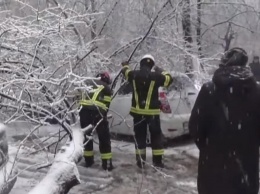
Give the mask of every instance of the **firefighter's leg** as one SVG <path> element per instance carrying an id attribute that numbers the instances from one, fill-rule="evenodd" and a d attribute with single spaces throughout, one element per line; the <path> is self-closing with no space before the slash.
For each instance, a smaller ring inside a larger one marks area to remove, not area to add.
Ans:
<path id="1" fill-rule="evenodd" d="M 163 137 L 160 124 L 160 119 L 159 115 L 155 115 L 157 116 L 150 116 L 148 120 L 148 124 L 151 136 L 151 143 L 153 159 L 153 165 L 157 167 L 163 168 L 164 167 L 163 160 L 164 151 L 163 146 Z"/>
<path id="2" fill-rule="evenodd" d="M 86 163 L 86 167 L 89 167 L 93 165 L 94 161 L 93 144 L 93 140 L 90 140 L 85 136 L 84 143 L 84 158 Z M 88 126 L 88 125 L 93 123 L 93 112 L 90 110 L 85 109 L 81 109 L 80 114 L 79 112 L 80 118 L 80 122 L 81 128 L 84 128 Z M 91 136 L 91 131 L 84 135 Z"/>
<path id="3" fill-rule="evenodd" d="M 110 171 L 113 169 L 112 160 L 111 143 L 110 138 L 110 134 L 109 129 L 108 122 L 105 118 L 96 128 L 99 140 L 99 147 L 101 155 L 102 163 L 102 167 L 104 170 L 108 170 Z M 102 118 L 101 116 L 100 119 Z"/>
<path id="4" fill-rule="evenodd" d="M 135 137 L 136 143 L 135 141 L 136 155 L 136 162 L 138 167 L 143 168 L 144 165 L 146 160 L 146 141 L 147 129 L 147 125 L 145 117 L 141 116 L 137 115 L 139 116 L 134 116 L 133 121 L 134 119 L 134 129 Z"/>

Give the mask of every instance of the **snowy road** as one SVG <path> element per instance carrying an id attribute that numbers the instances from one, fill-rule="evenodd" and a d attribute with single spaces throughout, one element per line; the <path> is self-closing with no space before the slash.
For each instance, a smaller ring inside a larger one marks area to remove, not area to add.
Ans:
<path id="1" fill-rule="evenodd" d="M 113 142 L 113 151 L 115 170 L 111 173 L 104 172 L 100 167 L 99 152 L 96 153 L 96 162 L 93 168 L 85 169 L 83 160 L 79 165 L 79 169 L 81 176 L 82 183 L 72 189 L 69 193 L 72 194 L 85 194 L 90 193 L 103 194 L 107 193 L 112 194 L 124 193 L 125 194 L 139 193 L 168 194 L 196 193 L 196 167 L 197 159 L 192 156 L 197 154 L 194 146 L 189 146 L 167 149 L 166 152 L 165 161 L 167 168 L 162 171 L 155 170 L 149 163 L 143 172 L 135 166 L 134 146 L 130 143 Z M 26 149 L 23 147 L 23 153 L 19 155 L 18 167 L 20 172 L 18 179 L 11 194 L 26 194 L 37 182 L 41 180 L 49 168 L 45 168 L 38 170 L 33 165 L 38 164 L 47 163 L 47 158 L 45 154 L 36 154 L 28 157 Z M 10 145 L 10 154 L 14 156 L 16 148 L 15 144 Z M 148 155 L 148 163 L 152 160 Z M 48 154 L 49 159 L 53 157 Z"/>
<path id="2" fill-rule="evenodd" d="M 134 147 L 133 143 L 123 142 L 112 140 L 113 158 L 113 163 L 116 168 L 111 173 L 103 171 L 100 166 L 100 158 L 98 150 L 97 152 L 98 145 L 94 145 L 96 151 L 95 156 L 95 163 L 93 167 L 88 169 L 84 167 L 84 163 L 82 160 L 79 164 L 79 170 L 81 177 L 81 184 L 73 188 L 69 193 L 72 194 L 117 194 L 121 193 L 128 194 L 140 193 L 155 194 L 190 194 L 197 193 L 196 188 L 197 164 L 198 151 L 193 144 L 165 149 L 165 160 L 166 168 L 161 171 L 154 169 L 151 165 L 151 151 L 148 147 L 147 154 L 147 163 L 146 168 L 143 172 L 135 166 L 135 162 Z M 47 164 L 49 158 L 50 162 L 54 155 L 45 153 L 38 153 L 31 155 L 27 154 L 33 151 L 30 147 L 31 143 L 27 143 L 28 147 L 23 147 L 21 152 L 18 156 L 19 159 L 17 165 L 20 173 L 11 194 L 25 194 L 41 180 L 49 169 L 47 168 L 42 168 L 38 170 L 36 164 Z M 12 138 L 13 133 L 9 131 L 9 137 L 10 141 L 9 146 L 9 152 L 11 156 L 15 156 L 19 140 Z"/>

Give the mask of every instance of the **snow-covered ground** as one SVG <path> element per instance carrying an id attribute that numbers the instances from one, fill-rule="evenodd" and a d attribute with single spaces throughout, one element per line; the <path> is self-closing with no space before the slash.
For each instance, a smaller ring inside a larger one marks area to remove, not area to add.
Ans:
<path id="1" fill-rule="evenodd" d="M 147 150 L 147 164 L 145 170 L 141 170 L 136 167 L 135 162 L 134 147 L 133 143 L 112 140 L 113 158 L 113 162 L 115 169 L 111 172 L 106 172 L 101 169 L 100 162 L 100 158 L 98 150 L 98 145 L 95 144 L 95 165 L 91 168 L 85 168 L 83 159 L 79 164 L 79 170 L 81 177 L 81 184 L 73 188 L 69 193 L 72 194 L 85 194 L 90 193 L 101 194 L 116 194 L 120 193 L 129 194 L 137 193 L 158 194 L 186 194 L 197 193 L 196 188 L 197 165 L 198 151 L 196 147 L 193 144 L 165 149 L 165 159 L 166 168 L 160 171 L 151 166 L 151 151 L 149 147 Z M 43 178 L 49 167 L 37 169 L 40 166 L 48 164 L 48 161 L 52 161 L 53 155 L 47 152 L 33 153 L 35 154 L 28 155 L 28 153 L 32 152 L 31 143 L 29 142 L 19 151 L 17 166 L 20 173 L 11 194 L 25 194 Z M 7 134 L 9 141 L 9 153 L 13 158 L 16 154 L 20 141 L 17 135 L 22 135 L 22 130 L 16 132 L 16 127 L 22 129 L 21 125 L 11 126 L 7 132 Z M 58 129 L 52 128 L 51 133 Z"/>

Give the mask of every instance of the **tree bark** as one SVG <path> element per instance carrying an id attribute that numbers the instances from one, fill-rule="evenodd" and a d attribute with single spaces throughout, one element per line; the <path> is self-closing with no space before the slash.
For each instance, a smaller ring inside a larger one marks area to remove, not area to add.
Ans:
<path id="1" fill-rule="evenodd" d="M 0 125 L 0 194 L 8 194 L 12 189 L 17 179 L 17 171 L 15 167 L 14 169 L 13 161 L 9 158 L 8 153 L 8 146 L 5 129 L 6 127 L 5 125 L 1 124 Z"/>
<path id="2" fill-rule="evenodd" d="M 202 42 L 201 38 L 202 40 L 201 33 L 201 19 L 202 7 L 201 0 L 197 0 L 197 24 L 196 28 L 197 36 L 198 54 L 199 59 L 202 59 L 204 57 L 202 51 Z M 200 67 L 202 71 L 205 71 L 205 69 L 202 63 L 200 61 Z"/>
<path id="3" fill-rule="evenodd" d="M 83 131 L 79 128 L 73 129 L 72 136 L 72 140 L 64 145 L 56 156 L 52 165 L 49 170 L 47 174 L 40 183 L 35 186 L 28 194 L 64 194 L 68 193 L 71 188 L 81 183 L 80 182 L 79 173 L 76 164 L 79 162 L 83 155 L 83 149 L 84 131 L 89 130 L 93 126 L 89 126 Z"/>
<path id="4" fill-rule="evenodd" d="M 13 168 L 13 161 L 11 161 L 8 157 L 8 160 L 4 165 L 0 171 L 0 194 L 8 194 L 12 189 L 16 182 L 17 178 L 17 170 Z"/>
<path id="5" fill-rule="evenodd" d="M 224 50 L 225 52 L 229 50 L 231 43 L 234 38 L 234 32 L 233 32 L 231 23 L 229 23 L 226 34 L 224 38 L 225 43 Z"/>
<path id="6" fill-rule="evenodd" d="M 184 0 L 183 3 L 183 12 L 182 19 L 183 35 L 185 48 L 190 52 L 191 46 L 193 42 L 192 36 L 191 25 L 191 18 L 190 14 L 191 14 L 190 4 L 190 0 Z M 192 77 L 192 73 L 193 69 L 192 59 L 191 56 L 190 56 L 186 54 L 184 60 L 185 69 L 185 73 L 190 77 Z"/>
<path id="7" fill-rule="evenodd" d="M 201 0 L 197 0 L 197 29 L 196 27 L 197 35 L 197 40 L 198 48 L 199 56 L 201 59 L 202 53 L 201 38 Z"/>
<path id="8" fill-rule="evenodd" d="M 91 39 L 94 40 L 96 37 L 96 21 L 95 17 L 92 17 L 93 22 L 92 23 L 91 35 Z M 91 6 L 91 12 L 94 13 L 96 12 L 95 0 L 90 0 Z"/>

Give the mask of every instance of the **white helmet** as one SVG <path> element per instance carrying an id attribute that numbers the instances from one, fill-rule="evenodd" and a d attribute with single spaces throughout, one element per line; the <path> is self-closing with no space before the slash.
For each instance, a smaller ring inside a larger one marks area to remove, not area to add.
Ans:
<path id="1" fill-rule="evenodd" d="M 149 54 L 147 54 L 143 56 L 141 60 L 146 59 L 150 59 L 154 62 L 155 61 L 153 56 Z"/>
<path id="2" fill-rule="evenodd" d="M 152 69 L 154 66 L 155 65 L 154 58 L 152 55 L 148 54 L 146 55 L 144 55 L 141 60 L 140 63 L 140 69 L 148 69 L 152 70 Z"/>

